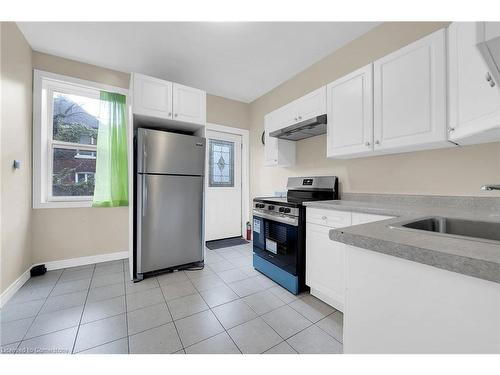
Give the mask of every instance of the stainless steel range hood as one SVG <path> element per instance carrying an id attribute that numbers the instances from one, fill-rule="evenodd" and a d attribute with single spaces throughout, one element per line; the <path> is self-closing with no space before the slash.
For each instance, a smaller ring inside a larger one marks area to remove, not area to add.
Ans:
<path id="1" fill-rule="evenodd" d="M 327 128 L 327 114 L 322 114 L 324 115 L 317 116 L 278 130 L 272 132 L 268 135 L 272 137 L 293 141 L 296 141 L 307 138 L 323 134 L 326 134 Z"/>

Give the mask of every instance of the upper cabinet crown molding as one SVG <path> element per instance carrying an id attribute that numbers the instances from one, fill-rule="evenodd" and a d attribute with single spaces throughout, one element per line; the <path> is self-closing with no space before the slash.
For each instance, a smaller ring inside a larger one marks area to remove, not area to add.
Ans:
<path id="1" fill-rule="evenodd" d="M 327 85 L 327 157 L 345 157 L 362 156 L 373 152 L 373 67 L 371 63 Z"/>
<path id="2" fill-rule="evenodd" d="M 204 91 L 179 84 L 140 74 L 133 73 L 131 79 L 133 98 L 133 104 L 132 108 L 135 115 L 145 116 L 150 119 L 163 120 L 171 120 L 171 122 L 175 122 L 205 126 L 206 120 L 206 94 Z M 190 126 L 188 130 L 192 130 Z"/>
<path id="3" fill-rule="evenodd" d="M 441 29 L 374 62 L 374 151 L 384 151 L 403 152 L 433 148 L 451 146 L 452 144 L 448 142 L 446 118 L 446 47 L 445 30 Z"/>
<path id="4" fill-rule="evenodd" d="M 481 33 L 485 32 L 485 22 L 455 22 L 448 27 L 448 58 L 449 80 L 448 84 L 449 94 L 449 139 L 459 144 L 470 144 L 496 141 L 500 140 L 500 82 L 496 82 L 477 46 Z M 500 34 L 500 22 L 488 24 L 491 30 L 497 29 Z"/>

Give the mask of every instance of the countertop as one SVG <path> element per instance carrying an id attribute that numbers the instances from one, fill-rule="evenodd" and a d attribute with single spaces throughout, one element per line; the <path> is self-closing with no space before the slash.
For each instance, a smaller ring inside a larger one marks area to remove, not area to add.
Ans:
<path id="1" fill-rule="evenodd" d="M 305 202 L 306 207 L 394 216 L 396 218 L 331 230 L 329 234 L 330 239 L 350 245 L 398 257 L 462 274 L 500 283 L 500 244 L 473 239 L 454 238 L 423 231 L 410 230 L 389 227 L 393 224 L 403 221 L 416 219 L 428 216 L 442 216 L 476 220 L 500 222 L 500 198 L 402 196 L 350 194 L 347 200 Z"/>

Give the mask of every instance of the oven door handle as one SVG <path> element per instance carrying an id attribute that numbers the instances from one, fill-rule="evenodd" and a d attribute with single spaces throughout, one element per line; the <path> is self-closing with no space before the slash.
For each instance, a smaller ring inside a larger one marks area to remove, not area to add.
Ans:
<path id="1" fill-rule="evenodd" d="M 281 215 L 277 215 L 269 214 L 254 210 L 253 213 L 254 216 L 286 224 L 293 226 L 298 226 L 298 218 L 296 217 L 293 218 L 288 216 Z"/>

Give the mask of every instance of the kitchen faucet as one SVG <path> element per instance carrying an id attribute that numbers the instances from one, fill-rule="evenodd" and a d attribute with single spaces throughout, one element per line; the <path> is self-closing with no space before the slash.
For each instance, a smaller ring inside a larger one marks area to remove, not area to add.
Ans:
<path id="1" fill-rule="evenodd" d="M 485 185 L 481 186 L 481 190 L 488 191 L 496 190 L 500 190 L 500 185 L 496 184 L 492 185 Z"/>

